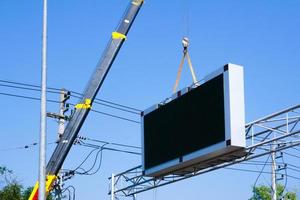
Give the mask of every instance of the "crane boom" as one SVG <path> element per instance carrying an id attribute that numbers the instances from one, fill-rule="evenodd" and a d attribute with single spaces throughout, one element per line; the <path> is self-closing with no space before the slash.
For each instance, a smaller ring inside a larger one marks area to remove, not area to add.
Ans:
<path id="1" fill-rule="evenodd" d="M 112 36 L 97 65 L 95 70 L 90 79 L 83 94 L 81 101 L 77 105 L 74 113 L 67 126 L 48 163 L 46 169 L 46 174 L 49 176 L 56 176 L 61 168 L 84 122 L 90 110 L 92 104 L 100 88 L 104 81 L 106 76 L 124 41 L 128 32 L 136 17 L 143 3 L 143 0 L 131 0 L 131 1 L 126 10 L 115 32 L 112 33 Z M 37 195 L 33 192 L 29 200 L 33 200 L 37 199 Z M 53 181 L 53 177 L 51 180 Z"/>

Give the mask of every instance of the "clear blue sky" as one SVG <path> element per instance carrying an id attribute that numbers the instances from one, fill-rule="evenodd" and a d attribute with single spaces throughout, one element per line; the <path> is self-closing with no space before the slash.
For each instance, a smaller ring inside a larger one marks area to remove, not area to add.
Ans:
<path id="1" fill-rule="evenodd" d="M 186 30 L 183 20 L 188 6 L 190 11 L 189 36 L 191 40 L 190 53 L 198 79 L 229 62 L 245 66 L 246 122 L 250 121 L 292 105 L 300 103 L 299 81 L 300 73 L 300 1 L 293 0 L 287 1 L 274 0 L 270 1 L 243 1 L 225 0 L 215 1 L 177 0 L 167 2 L 148 0 L 143 7 L 100 92 L 97 97 L 143 109 L 171 95 L 182 51 L 181 46 L 181 39 Z M 75 0 L 71 1 L 49 1 L 48 64 L 48 85 L 59 88 L 64 87 L 75 91 L 82 92 L 112 32 L 118 23 L 128 2 L 124 0 L 98 1 L 93 0 Z M 42 1 L 1 0 L 0 5 L 0 64 L 1 70 L 0 79 L 36 84 L 40 84 L 42 12 Z M 220 170 L 215 172 L 157 189 L 156 199 L 191 200 L 206 199 L 246 199 L 250 197 L 251 187 L 258 174 L 224 170 Z M 1 109 L 0 144 L 1 149 L 19 146 L 38 141 L 39 127 L 39 102 L 9 97 L 0 96 Z M 140 164 L 140 157 L 112 152 L 104 152 L 102 171 L 94 176 L 76 177 L 67 183 L 75 185 L 77 199 L 108 199 L 108 178 L 112 172 L 116 173 Z M 91 112 L 81 132 L 82 135 L 109 141 L 140 145 L 140 125 L 122 121 L 97 114 Z M 26 186 L 33 185 L 37 179 L 38 171 L 38 147 L 24 150 L 0 151 L 0 165 L 5 165 L 14 170 L 15 174 Z M 87 152 L 83 147 L 74 146 L 67 160 L 66 167 L 73 168 L 78 164 Z M 54 120 L 48 119 L 48 141 L 55 141 L 57 125 Z M 180 88 L 189 85 L 192 80 L 187 67 L 184 67 Z M 34 96 L 39 97 L 39 93 L 16 90 L 0 87 L 0 91 Z M 138 195 L 139 199 L 153 199 L 153 191 Z M 97 109 L 129 117 L 137 118 L 98 106 Z M 48 111 L 56 112 L 58 108 L 56 104 L 48 104 Z M 289 181 L 289 188 L 295 188 L 300 182 Z M 48 149 L 48 158 L 54 146 L 50 145 Z M 52 99 L 58 99 L 58 95 L 48 95 Z M 269 176 L 265 175 L 265 181 L 269 181 Z"/>

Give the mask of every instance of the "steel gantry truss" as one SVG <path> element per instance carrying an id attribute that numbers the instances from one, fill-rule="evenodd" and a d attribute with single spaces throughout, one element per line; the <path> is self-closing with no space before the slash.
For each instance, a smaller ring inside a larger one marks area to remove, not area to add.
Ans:
<path id="1" fill-rule="evenodd" d="M 177 175 L 173 174 L 161 177 L 148 177 L 143 175 L 142 166 L 138 166 L 116 175 L 113 175 L 109 178 L 110 182 L 109 194 L 112 200 L 117 199 L 122 196 L 135 198 L 135 194 L 173 183 L 179 181 L 215 170 L 246 161 L 264 156 L 276 152 L 282 151 L 291 148 L 296 148 L 297 145 L 300 145 L 300 104 L 259 119 L 247 124 L 245 128 L 246 146 L 246 150 L 247 154 L 243 157 L 217 165 L 208 162 L 206 169 L 200 169 L 194 168 L 194 172 L 183 175 Z"/>

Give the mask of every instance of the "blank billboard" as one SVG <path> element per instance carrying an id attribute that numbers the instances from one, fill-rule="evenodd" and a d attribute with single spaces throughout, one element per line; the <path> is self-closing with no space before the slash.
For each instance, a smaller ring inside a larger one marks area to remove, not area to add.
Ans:
<path id="1" fill-rule="evenodd" d="M 228 158 L 228 153 L 242 150 L 245 145 L 244 126 L 243 70 L 240 66 L 229 64 L 221 69 L 206 77 L 204 81 L 199 85 L 181 90 L 165 103 L 158 104 L 144 112 L 143 117 L 143 137 L 142 141 L 143 145 L 143 166 L 145 174 L 151 176 L 158 176 L 173 173 L 179 173 L 192 166 L 197 165 L 205 160 L 209 160 L 225 153 Z"/>

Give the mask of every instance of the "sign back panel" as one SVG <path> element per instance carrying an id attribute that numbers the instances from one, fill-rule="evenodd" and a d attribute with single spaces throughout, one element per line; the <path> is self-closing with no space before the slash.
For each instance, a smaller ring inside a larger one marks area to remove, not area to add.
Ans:
<path id="1" fill-rule="evenodd" d="M 231 141 L 230 120 L 234 114 L 229 111 L 228 104 L 231 98 L 240 98 L 242 102 L 241 107 L 243 111 L 243 96 L 237 96 L 228 92 L 237 93 L 241 91 L 234 91 L 229 88 L 230 84 L 244 84 L 242 83 L 234 83 L 229 80 L 229 75 L 234 76 L 240 76 L 240 73 L 233 73 L 238 69 L 243 69 L 240 67 L 232 64 L 227 66 L 208 76 L 204 82 L 197 86 L 180 91 L 168 102 L 156 105 L 151 109 L 145 112 L 143 118 L 143 166 L 146 175 L 157 176 L 178 170 L 184 167 L 189 167 L 199 161 L 199 158 L 223 149 L 223 146 L 231 146 Z M 213 149 L 208 150 L 208 148 L 213 147 L 218 144 L 225 144 Z M 240 120 L 244 128 L 243 120 Z M 224 154 L 229 152 L 225 149 Z M 244 143 L 240 142 L 242 148 Z M 203 150 L 207 152 L 203 155 Z M 243 132 L 238 134 L 245 134 Z M 191 162 L 193 160 L 196 162 Z"/>

